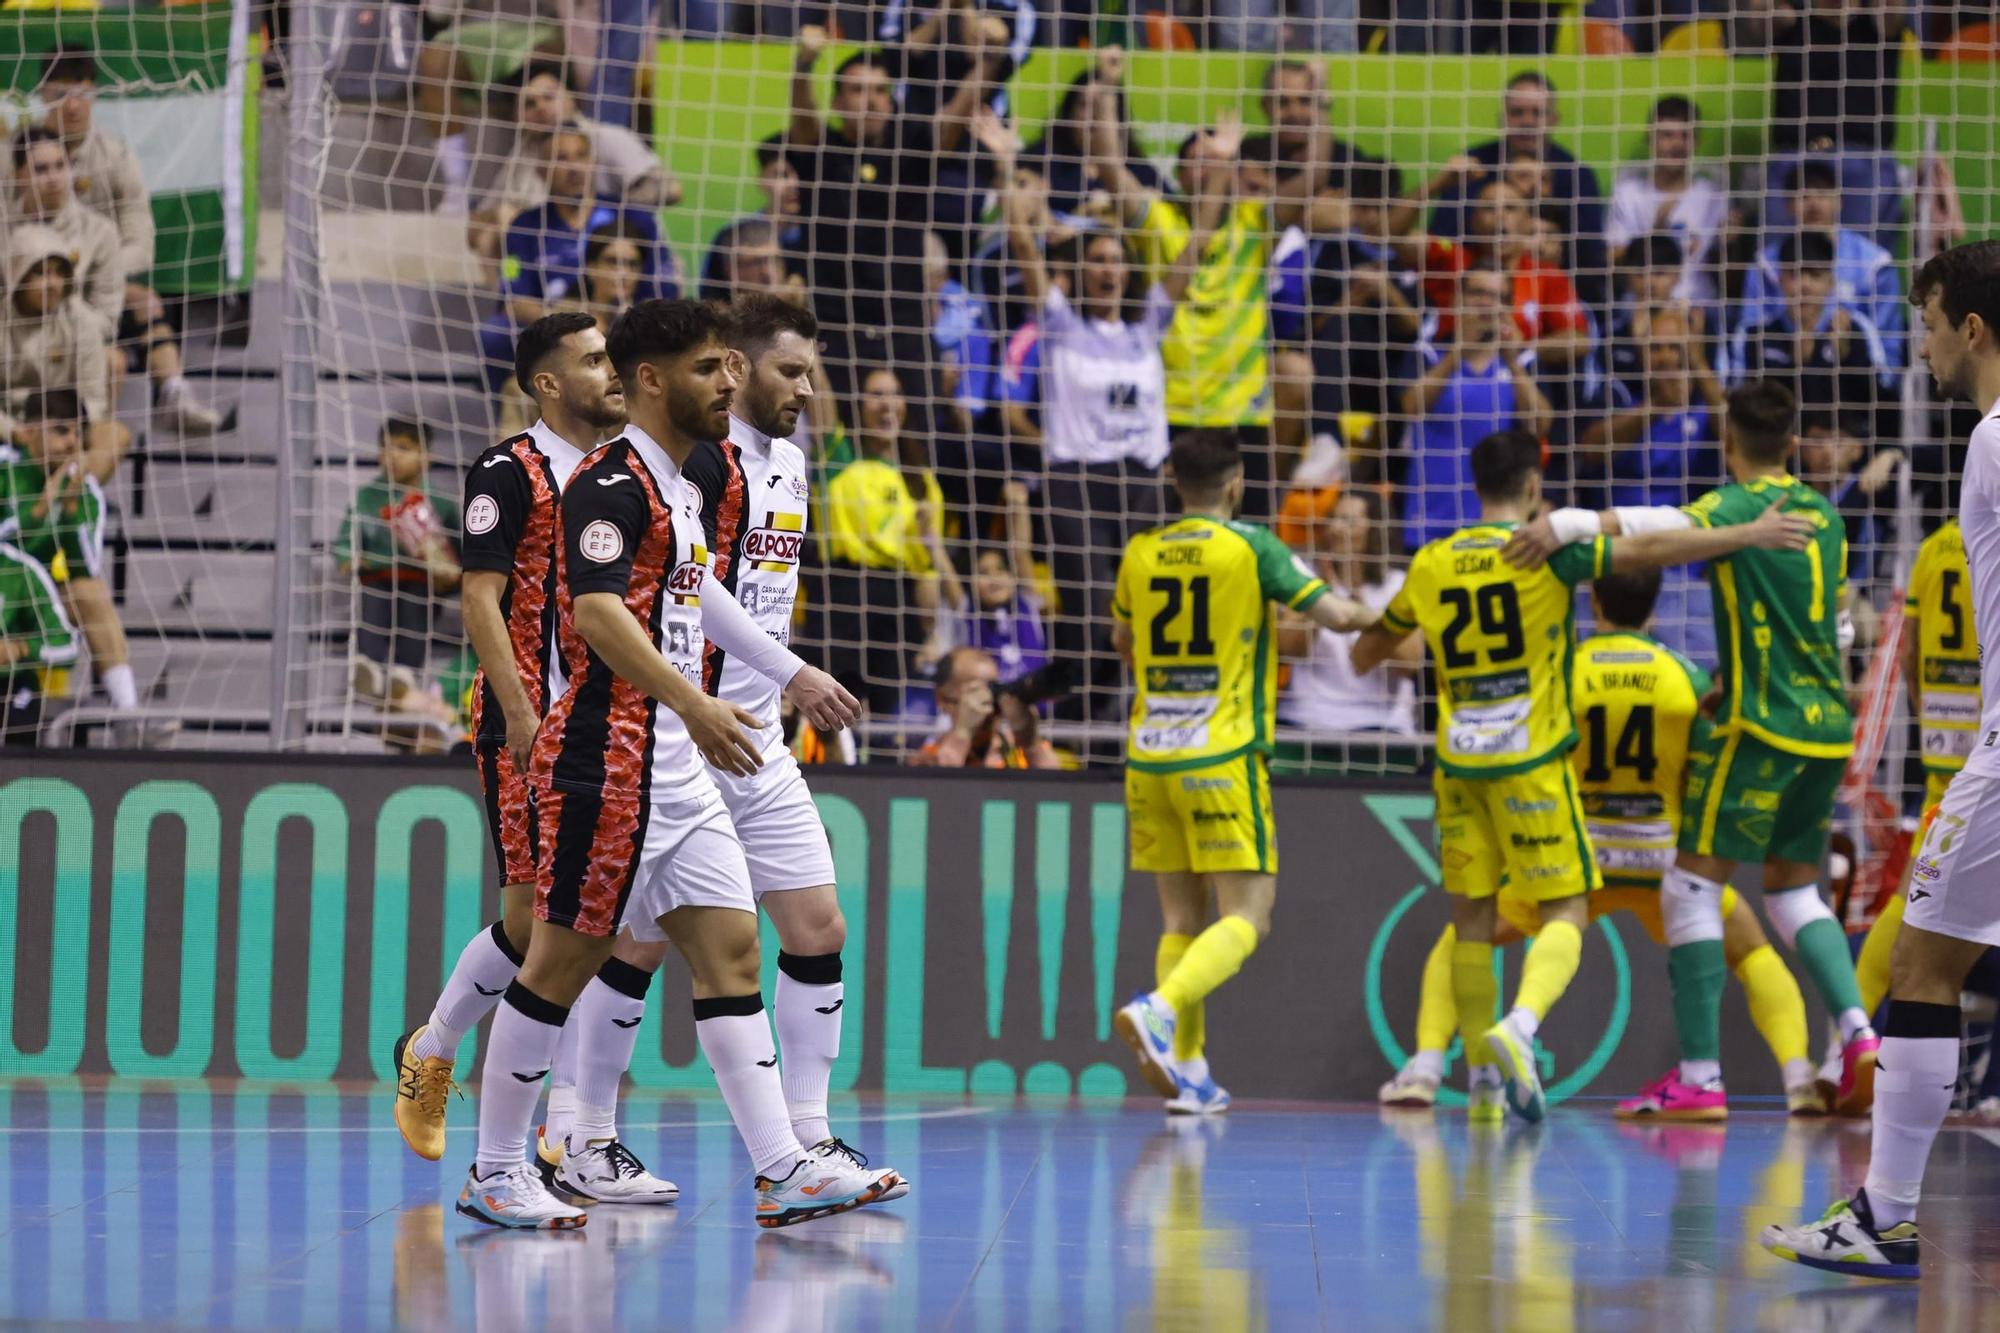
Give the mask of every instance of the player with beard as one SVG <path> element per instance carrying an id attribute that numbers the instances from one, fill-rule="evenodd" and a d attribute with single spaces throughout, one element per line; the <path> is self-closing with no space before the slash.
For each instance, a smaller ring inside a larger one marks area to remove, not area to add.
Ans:
<path id="1" fill-rule="evenodd" d="M 826 1107 L 831 1071 L 840 1051 L 844 996 L 841 953 L 846 935 L 827 837 L 799 766 L 784 741 L 777 685 L 741 660 L 711 646 L 704 669 L 704 689 L 757 718 L 763 765 L 748 778 L 710 768 L 745 852 L 755 901 L 776 927 L 780 948 L 774 1007 L 785 1096 L 794 1132 L 811 1153 L 866 1165 L 866 1159 L 830 1131 Z M 806 532 L 809 487 L 805 455 L 789 439 L 811 398 L 819 328 L 811 311 L 777 296 L 753 295 L 738 299 L 727 316 L 730 353 L 740 385 L 733 400 L 726 439 L 698 443 L 683 470 L 698 492 L 716 578 L 773 641 L 787 644 L 799 585 L 799 559 Z M 560 1189 L 589 1199 L 622 1185 L 618 1172 L 631 1155 L 617 1145 L 616 1102 L 653 975 L 666 955 L 666 944 L 642 942 L 627 934 L 578 1000 L 558 1063 L 551 1081 L 550 1115 L 538 1149 Z M 908 1192 L 903 1181 L 882 1196 L 884 1201 Z"/>

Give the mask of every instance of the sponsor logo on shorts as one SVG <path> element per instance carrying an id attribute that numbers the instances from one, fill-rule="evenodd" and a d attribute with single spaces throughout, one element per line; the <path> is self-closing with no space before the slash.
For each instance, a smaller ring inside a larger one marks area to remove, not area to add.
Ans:
<path id="1" fill-rule="evenodd" d="M 1745 809 L 1767 813 L 1777 813 L 1782 796 L 1779 792 L 1747 789 L 1740 792 L 1738 804 Z"/>
<path id="2" fill-rule="evenodd" d="M 1558 807 L 1554 799 L 1525 801 L 1510 797 L 1504 801 L 1505 808 L 1509 814 L 1517 816 L 1554 813 Z"/>
<path id="3" fill-rule="evenodd" d="M 1537 880 L 1562 878 L 1575 875 L 1574 867 L 1568 863 L 1558 865 L 1531 865 L 1519 868 L 1519 872 L 1524 878 Z M 1510 873 L 1514 870 L 1510 866 Z"/>
<path id="4" fill-rule="evenodd" d="M 464 522 L 467 531 L 474 534 L 483 534 L 492 530 L 499 522 L 499 508 L 493 497 L 479 494 L 466 509 Z"/>
<path id="5" fill-rule="evenodd" d="M 1197 842 L 1198 849 L 1204 852 L 1239 852 L 1245 850 L 1245 843 L 1239 839 L 1202 839 Z"/>
<path id="6" fill-rule="evenodd" d="M 1440 859 L 1444 867 L 1451 870 L 1463 870 L 1474 863 L 1475 858 L 1471 853 L 1455 847 L 1447 847 L 1442 852 Z"/>
<path id="7" fill-rule="evenodd" d="M 1233 823 L 1238 819 L 1238 815 L 1231 812 L 1197 810 L 1192 813 L 1192 820 L 1195 825 L 1221 823 Z"/>
<path id="8" fill-rule="evenodd" d="M 1180 781 L 1181 790 L 1188 792 L 1225 791 L 1232 789 L 1234 784 L 1231 778 L 1206 778 L 1184 777 Z"/>
<path id="9" fill-rule="evenodd" d="M 1525 834 L 1513 831 L 1510 835 L 1510 844 L 1517 849 L 1530 849 L 1560 846 L 1564 840 L 1561 834 Z"/>
<path id="10" fill-rule="evenodd" d="M 1912 867 L 1912 877 L 1927 881 L 1935 881 L 1941 877 L 1942 869 L 1938 857 L 1928 853 L 1918 856 Z"/>

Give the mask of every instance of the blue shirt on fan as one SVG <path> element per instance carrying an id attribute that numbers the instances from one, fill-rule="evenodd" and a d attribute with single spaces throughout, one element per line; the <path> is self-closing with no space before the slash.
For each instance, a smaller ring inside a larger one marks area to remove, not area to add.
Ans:
<path id="1" fill-rule="evenodd" d="M 673 298 L 680 295 L 651 211 L 599 201 L 584 218 L 581 227 L 572 227 L 557 204 L 549 203 L 519 215 L 507 229 L 502 266 L 502 288 L 505 299 L 526 299 L 548 303 L 581 297 L 587 239 L 594 230 L 619 221 L 645 242 L 645 270 L 635 299 Z"/>
<path id="2" fill-rule="evenodd" d="M 1410 458 L 1404 486 L 1404 543 L 1411 552 L 1429 542 L 1446 536 L 1479 519 L 1480 507 L 1472 483 L 1468 457 L 1475 443 L 1489 434 L 1515 428 L 1518 414 L 1513 375 L 1502 357 L 1495 356 L 1484 369 L 1474 371 L 1461 362 L 1431 408 L 1406 431 L 1404 447 Z M 1420 351 L 1426 371 L 1444 360 L 1445 351 L 1428 343 Z"/>

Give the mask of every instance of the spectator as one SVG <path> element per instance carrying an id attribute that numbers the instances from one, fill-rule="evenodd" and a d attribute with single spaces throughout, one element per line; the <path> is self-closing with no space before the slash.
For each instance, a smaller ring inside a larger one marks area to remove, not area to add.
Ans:
<path id="1" fill-rule="evenodd" d="M 1054 282 L 1039 245 L 1029 201 L 1014 187 L 1002 199 L 1012 251 L 1028 301 L 1039 314 L 1042 400 L 1041 440 L 1046 469 L 1047 519 L 1061 619 L 1058 625 L 1058 649 L 1066 658 L 1090 660 L 1086 680 L 1115 687 L 1122 669 L 1109 641 L 1109 609 L 1124 543 L 1163 513 L 1159 471 L 1168 451 L 1170 393 L 1162 346 L 1228 206 L 1229 176 L 1214 172 L 1215 189 L 1199 197 L 1173 259 L 1159 281 L 1147 287 L 1130 265 L 1120 237 L 1108 231 L 1088 232 L 1077 243 L 1077 266 L 1064 283 Z M 975 127 L 1005 180 L 1012 181 L 1017 138 L 988 114 Z M 1216 134 L 1219 162 L 1234 159 L 1233 126 Z"/>
<path id="2" fill-rule="evenodd" d="M 1901 7 L 1876 0 L 1780 0 L 1769 8 L 1773 62 L 1770 154 L 1764 173 L 1764 192 L 1772 203 L 1765 224 L 1783 229 L 1794 223 L 1782 190 L 1794 164 L 1804 160 L 1828 161 L 1835 169 L 1841 189 L 1841 224 L 1868 233 L 1877 243 L 1893 248 L 1895 231 L 1905 212 L 1902 170 L 1896 158 L 1896 117 L 1902 34 L 1908 20 Z"/>
<path id="3" fill-rule="evenodd" d="M 1723 185 L 1693 166 L 1698 120 L 1695 104 L 1684 96 L 1669 96 L 1654 104 L 1649 132 L 1650 162 L 1621 169 L 1614 183 L 1605 240 L 1612 253 L 1621 253 L 1638 237 L 1661 233 L 1670 234 L 1682 249 L 1683 271 L 1672 295 L 1687 302 L 1712 302 L 1717 292 L 1712 262 L 1717 240 L 1728 218 L 1728 199 Z"/>
<path id="4" fill-rule="evenodd" d="M 421 422 L 392 418 L 384 422 L 379 433 L 380 473 L 359 490 L 332 551 L 339 571 L 357 579 L 360 615 L 355 631 L 354 687 L 358 696 L 391 711 L 411 713 L 452 725 L 452 709 L 420 685 L 433 642 L 433 621 L 441 597 L 457 590 L 460 579 L 456 542 L 460 528 L 458 503 L 448 491 L 434 488 L 429 477 L 428 430 Z"/>
<path id="5" fill-rule="evenodd" d="M 571 126 L 552 135 L 548 202 L 517 217 L 507 231 L 500 307 L 481 325 L 480 336 L 489 388 L 496 392 L 512 372 L 514 342 L 517 332 L 547 312 L 548 307 L 576 298 L 581 294 L 587 241 L 592 233 L 615 222 L 644 245 L 645 266 L 636 296 L 640 300 L 674 296 L 676 289 L 669 278 L 657 227 L 649 210 L 626 207 L 595 197 L 595 169 L 588 137 Z"/>
<path id="6" fill-rule="evenodd" d="M 1270 311 L 1264 298 L 1275 224 L 1269 199 L 1235 199 L 1204 246 L 1192 246 L 1200 209 L 1236 195 L 1241 129 L 1232 112 L 1213 129 L 1196 130 L 1183 141 L 1177 159 L 1183 198 L 1173 201 L 1146 188 L 1117 158 L 1123 128 L 1112 121 L 1118 104 L 1108 84 L 1099 90 L 1093 127 L 1094 160 L 1099 179 L 1110 183 L 1124 225 L 1135 233 L 1144 271 L 1158 281 L 1190 249 L 1197 257 L 1185 289 L 1190 299 L 1176 308 L 1160 349 L 1165 368 L 1166 419 L 1173 428 L 1212 427 L 1233 431 L 1241 447 L 1246 477 L 1242 514 L 1250 522 L 1268 516 L 1275 508 L 1276 465 L 1271 444 L 1272 402 L 1268 349 Z"/>
<path id="7" fill-rule="evenodd" d="M 1491 262 L 1508 275 L 1513 323 L 1523 341 L 1531 344 L 1542 367 L 1549 372 L 1566 371 L 1586 357 L 1591 347 L 1591 319 L 1579 298 L 1577 288 L 1562 270 L 1549 266 L 1538 255 L 1535 222 L 1523 195 L 1505 180 L 1495 178 L 1480 190 L 1467 213 L 1467 244 L 1441 252 L 1445 271 Z M 1433 293 L 1448 307 L 1451 288 L 1440 285 Z M 1448 334 L 1456 315 L 1448 314 L 1441 319 L 1439 332 Z"/>
<path id="8" fill-rule="evenodd" d="M 1804 230 L 1781 242 L 1776 258 L 1781 305 L 1755 325 L 1742 328 L 1729 344 L 1725 380 L 1732 385 L 1755 378 L 1778 379 L 1794 392 L 1802 413 L 1827 413 L 1860 427 L 1870 443 L 1895 436 L 1895 371 L 1888 363 L 1885 344 L 1870 317 L 1842 305 L 1836 297 L 1834 242 L 1822 232 Z"/>
<path id="9" fill-rule="evenodd" d="M 1586 405 L 1586 414 L 1595 418 L 1579 432 L 1578 468 L 1581 478 L 1602 479 L 1608 492 L 1605 507 L 1681 506 L 1723 481 L 1719 445 L 1724 392 L 1682 312 L 1665 310 L 1651 314 L 1639 339 L 1646 370 L 1636 394 L 1621 380 L 1609 378 Z"/>
<path id="10" fill-rule="evenodd" d="M 1108 46 L 1100 53 L 1098 65 L 1073 79 L 1040 138 L 1021 151 L 1020 162 L 1045 182 L 1049 209 L 1059 217 L 1081 212 L 1093 191 L 1108 188 L 1093 172 L 1090 138 L 1096 91 L 1104 68 L 1122 70 L 1123 49 Z M 1117 104 L 1114 122 L 1122 131 L 1121 156 L 1127 170 L 1147 188 L 1159 190 L 1162 181 L 1133 138 L 1123 92 L 1115 78 L 1109 81 Z"/>
<path id="11" fill-rule="evenodd" d="M 70 250 L 56 233 L 45 227 L 24 223 L 12 229 L 9 248 L 4 325 L 0 334 L 0 428 L 8 442 L 19 440 L 15 415 L 31 393 L 64 390 L 77 395 L 85 422 L 87 456 L 120 458 L 129 446 L 130 430 L 114 418 L 110 370 L 104 350 L 113 330 L 75 291 Z"/>
<path id="12" fill-rule="evenodd" d="M 1868 316 L 1882 337 L 1888 364 L 1902 366 L 1905 323 L 1905 282 L 1893 256 L 1861 232 L 1840 225 L 1843 193 L 1835 167 L 1828 161 L 1809 159 L 1796 164 L 1786 179 L 1797 229 L 1819 231 L 1834 241 L 1835 296 L 1844 307 Z M 1745 278 L 1741 309 L 1743 326 L 1762 322 L 1782 306 L 1777 259 L 1781 238 L 1766 243 Z"/>
<path id="13" fill-rule="evenodd" d="M 923 246 L 934 219 L 938 163 L 963 148 L 970 111 L 983 102 L 1006 53 L 985 43 L 984 28 L 974 23 L 973 70 L 938 111 L 935 121 L 896 108 L 889 62 L 879 53 L 861 52 L 849 57 L 835 71 L 830 123 L 819 113 L 811 73 L 826 42 L 826 31 L 812 24 L 800 30 L 792 87 L 792 119 L 786 148 L 804 191 L 813 293 L 830 361 L 850 370 L 857 358 L 856 337 L 861 328 L 896 330 L 885 349 L 895 365 L 926 366 L 929 356 L 921 335 L 928 323 Z"/>
<path id="14" fill-rule="evenodd" d="M 932 301 L 928 321 L 936 365 L 940 367 L 939 396 L 958 433 L 967 438 L 990 430 L 989 412 L 997 398 L 998 351 L 993 328 L 983 303 L 955 278 L 943 241 L 933 232 L 926 240 L 925 285 Z M 969 462 L 975 470 L 1005 467 L 998 457 L 983 457 L 975 450 Z"/>
<path id="15" fill-rule="evenodd" d="M 904 112 L 926 121 L 935 120 L 954 97 L 950 91 L 984 74 L 986 94 L 966 112 L 983 105 L 1003 116 L 1007 113 L 1008 82 L 1034 49 L 1039 20 L 1035 5 L 1024 0 L 983 0 L 982 4 L 951 0 L 926 5 L 905 0 L 887 0 L 875 35 L 895 87 L 896 99 Z M 983 72 L 979 51 L 995 53 Z"/>
<path id="16" fill-rule="evenodd" d="M 745 251 L 758 260 L 777 254 L 785 279 L 796 277 L 802 289 L 807 275 L 806 230 L 801 221 L 801 193 L 798 173 L 785 154 L 783 132 L 768 136 L 757 145 L 758 185 L 767 203 L 762 210 L 739 218 L 720 229 L 711 240 L 699 283 L 702 300 L 725 302 L 731 300 Z M 747 279 L 754 287 L 769 289 L 753 277 Z"/>
<path id="17" fill-rule="evenodd" d="M 600 225 L 585 239 L 582 279 L 573 298 L 551 304 L 571 308 L 591 316 L 601 332 L 608 334 L 615 319 L 637 301 L 645 276 L 646 257 L 650 248 L 648 237 L 621 215 Z M 538 413 L 533 402 L 510 374 L 497 388 L 500 403 L 496 423 L 500 433 L 511 434 L 528 429 Z"/>
<path id="18" fill-rule="evenodd" d="M 835 474 L 826 487 L 825 512 L 829 562 L 826 618 L 831 672 L 878 714 L 899 711 L 907 666 L 912 652 L 925 652 L 941 600 L 957 603 L 963 590 L 943 598 L 945 580 L 957 581 L 942 545 L 943 495 L 935 475 L 914 459 L 916 441 L 906 438 L 907 397 L 899 372 L 880 366 L 863 375 L 857 426 L 859 456 Z"/>
<path id="19" fill-rule="evenodd" d="M 955 608 L 963 623 L 962 642 L 986 652 L 998 664 L 1000 682 L 1009 683 L 1048 664 L 1050 660 L 1043 601 L 1036 587 L 1029 491 L 1021 483 L 1009 481 L 1001 489 L 1006 535 L 1006 550 L 982 549 L 975 559 L 970 599 Z"/>
<path id="20" fill-rule="evenodd" d="M 1697 345 L 1694 354 L 1711 365 L 1715 364 L 1716 332 L 1723 321 L 1714 305 L 1689 303 L 1675 298 L 1685 268 L 1680 244 L 1672 235 L 1663 232 L 1639 236 L 1625 246 L 1618 260 L 1617 279 L 1618 296 L 1603 345 L 1604 371 L 1635 399 L 1645 396 L 1646 350 L 1654 310 L 1675 310 L 1682 318 L 1688 334 Z"/>
<path id="21" fill-rule="evenodd" d="M 1279 699 L 1278 717 L 1286 725 L 1326 732 L 1384 732 L 1409 737 L 1417 731 L 1413 669 L 1422 665 L 1422 642 L 1412 635 L 1389 662 L 1361 676 L 1353 671 L 1349 651 L 1358 633 L 1326 630 L 1293 613 L 1282 613 L 1278 651 L 1291 662 L 1290 677 Z M 1389 557 L 1387 512 L 1380 494 L 1368 489 L 1328 490 L 1337 495 L 1330 505 L 1316 506 L 1303 554 L 1335 595 L 1359 601 L 1379 612 L 1404 584 L 1404 570 Z"/>
<path id="22" fill-rule="evenodd" d="M 1011 694 L 995 690 L 1000 670 L 992 655 L 977 647 L 956 648 L 944 658 L 936 684 L 937 701 L 949 727 L 929 739 L 908 762 L 918 766 L 1003 769 L 1060 769 L 1061 763 L 1050 743 L 1039 737 L 1036 713 Z"/>
<path id="23" fill-rule="evenodd" d="M 0 542 L 0 692 L 0 746 L 35 746 L 39 740 L 44 682 L 49 671 L 73 665 L 77 657 L 76 639 L 53 580 L 46 568 L 12 543 Z"/>
<path id="24" fill-rule="evenodd" d="M 1491 264 L 1469 269 L 1460 276 L 1456 324 L 1446 342 L 1424 344 L 1419 351 L 1425 373 L 1404 393 L 1403 412 L 1411 423 L 1403 441 L 1409 460 L 1403 487 L 1404 541 L 1410 551 L 1476 520 L 1479 510 L 1467 464 L 1472 446 L 1488 434 L 1519 429 L 1546 438 L 1554 415 L 1534 376 L 1535 354 L 1524 348 L 1507 310 L 1508 280 Z"/>
<path id="25" fill-rule="evenodd" d="M 475 253 L 488 258 L 496 257 L 507 227 L 517 216 L 548 202 L 551 139 L 560 128 L 571 127 L 588 137 L 598 172 L 597 197 L 637 208 L 657 209 L 675 206 L 682 198 L 682 187 L 647 144 L 629 129 L 579 117 L 561 65 L 537 63 L 526 67 L 515 104 L 516 118 L 511 147 L 498 172 L 474 201 L 467 240 Z"/>
<path id="26" fill-rule="evenodd" d="M 115 710 L 134 710 L 140 704 L 123 626 L 104 576 L 105 498 L 97 480 L 86 467 L 84 407 L 78 396 L 67 388 L 32 392 L 16 413 L 15 434 L 23 450 L 0 466 L 0 532 L 26 555 L 46 567 L 61 559 L 67 574 L 61 589 L 72 621 L 80 627 L 89 646 L 93 671 Z M 123 723 L 117 729 L 121 744 L 142 744 L 141 728 Z"/>
<path id="27" fill-rule="evenodd" d="M 1606 224 L 1601 189 L 1594 171 L 1549 137 L 1560 122 L 1553 84 L 1541 73 L 1528 71 L 1513 76 L 1503 95 L 1504 132 L 1500 138 L 1474 145 L 1466 156 L 1448 165 L 1448 174 L 1429 191 L 1437 196 L 1431 231 L 1442 239 L 1457 240 L 1466 233 L 1466 196 L 1485 183 L 1474 184 L 1479 167 L 1491 173 L 1519 156 L 1542 162 L 1546 170 L 1546 202 L 1561 208 L 1565 216 L 1564 234 L 1569 240 L 1564 268 L 1575 276 L 1585 304 L 1596 309 L 1607 304 Z"/>
<path id="28" fill-rule="evenodd" d="M 560 62 L 564 54 L 563 0 L 423 0 L 424 42 L 418 47 L 414 96 L 417 112 L 435 136 L 435 155 L 446 186 L 444 210 L 460 215 L 467 210 L 472 163 L 465 133 L 483 112 L 488 90 L 513 78 L 536 60 Z"/>
<path id="29" fill-rule="evenodd" d="M 1329 53 L 1351 53 L 1357 50 L 1359 7 L 1358 0 L 1210 0 L 1205 45 L 1214 50 L 1245 51 L 1302 50 Z"/>
<path id="30" fill-rule="evenodd" d="M 1844 522 L 1849 550 L 1848 576 L 1851 583 L 1864 584 L 1873 579 L 1885 557 L 1892 557 L 1894 532 L 1887 515 L 1879 512 L 1874 498 L 1892 478 L 1898 457 L 1894 449 L 1871 450 L 1865 437 L 1866 424 L 1818 411 L 1802 414 L 1797 467 L 1800 479 L 1830 500 Z"/>
<path id="31" fill-rule="evenodd" d="M 1333 136 L 1328 127 L 1330 101 L 1321 64 L 1313 61 L 1280 57 L 1267 65 L 1262 79 L 1260 105 L 1271 128 L 1274 157 L 1279 175 L 1289 177 L 1299 172 L 1311 172 L 1311 178 L 1303 183 L 1304 193 L 1311 195 L 1328 189 L 1346 190 L 1348 171 L 1358 163 L 1374 161 L 1352 145 Z"/>

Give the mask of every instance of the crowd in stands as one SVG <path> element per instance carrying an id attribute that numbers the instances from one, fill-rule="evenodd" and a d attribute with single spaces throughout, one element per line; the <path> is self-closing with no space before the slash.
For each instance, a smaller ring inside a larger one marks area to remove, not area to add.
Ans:
<path id="1" fill-rule="evenodd" d="M 1679 504 L 1721 480 L 1720 395 L 1745 378 L 1783 379 L 1803 404 L 1801 470 L 1848 515 L 1861 580 L 1885 546 L 1908 348 L 1900 266 L 1909 194 L 1892 153 L 1900 17 L 1865 0 L 1768 6 L 1761 31 L 1709 17 L 1707 0 L 1591 3 L 1641 50 L 1661 46 L 1664 20 L 1722 28 L 1728 49 L 1774 48 L 1778 66 L 1766 157 L 1720 170 L 1701 151 L 1718 137 L 1690 95 L 1659 98 L 1633 160 L 1607 182 L 1558 142 L 1564 93 L 1526 60 L 1493 108 L 1500 132 L 1425 173 L 1336 138 L 1323 66 L 1293 54 L 1269 60 L 1237 110 L 1188 131 L 1167 163 L 1138 148 L 1118 46 L 1102 47 L 1041 126 L 1011 120 L 1006 81 L 1038 41 L 1076 19 L 1014 2 L 889 5 L 867 28 L 798 26 L 788 122 L 754 148 L 761 209 L 725 222 L 700 253 L 674 254 L 660 220 L 683 190 L 633 125 L 595 118 L 547 32 L 431 33 L 420 100 L 470 252 L 492 264 L 480 347 L 501 422 L 524 425 L 527 405 L 507 386 L 514 334 L 545 311 L 581 308 L 603 323 L 648 296 L 782 293 L 818 316 L 823 353 L 798 439 L 817 471 L 801 633 L 882 720 L 910 720 L 905 753 L 927 763 L 1037 767 L 1059 762 L 1041 727 L 1122 717 L 1122 667 L 1109 645 L 1107 608 L 1123 543 L 1173 507 L 1160 470 L 1176 432 L 1227 432 L 1247 462 L 1246 519 L 1274 524 L 1299 555 L 1347 595 L 1386 604 L 1408 554 L 1475 514 L 1466 456 L 1491 432 L 1526 429 L 1546 441 L 1550 492 L 1578 504 Z M 19 443 L 22 405 L 78 402 L 77 480 L 49 484 L 61 506 L 107 475 L 129 443 L 107 409 L 122 375 L 146 372 L 163 421 L 188 433 L 226 424 L 180 377 L 173 329 L 142 281 L 150 222 L 129 150 L 90 129 L 95 62 L 79 52 L 50 59 L 41 120 L 14 131 L 6 234 L 0 420 Z M 364 486 L 329 555 L 359 586 L 356 691 L 389 710 L 448 717 L 456 702 L 434 618 L 457 584 L 450 460 L 428 458 L 426 422 L 383 423 L 380 476 Z M 1418 660 L 1354 676 L 1340 635 L 1287 621 L 1283 721 L 1310 730 L 1413 736 L 1424 728 Z M 1214 0 L 1204 30 L 1217 46 L 1339 50 L 1356 46 L 1353 0 Z M 1472 0 L 1460 25 L 1394 14 L 1376 44 L 1404 50 L 1405 25 L 1468 49 L 1549 50 L 1533 5 Z M 1680 574 L 1662 599 L 1662 637 L 1710 658 L 1706 589 Z M 774 32 L 768 7 L 688 0 L 689 25 Z M 88 613 L 71 567 L 64 592 L 98 659 L 107 605 Z M 840 35 L 881 39 L 840 59 L 823 105 L 815 75 Z"/>

